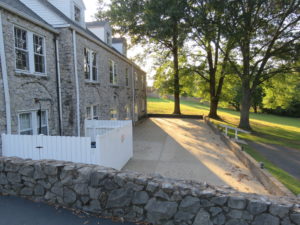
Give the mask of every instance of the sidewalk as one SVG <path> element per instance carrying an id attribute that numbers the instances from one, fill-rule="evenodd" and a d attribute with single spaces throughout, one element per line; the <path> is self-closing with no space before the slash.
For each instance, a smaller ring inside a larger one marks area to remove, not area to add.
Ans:
<path id="1" fill-rule="evenodd" d="M 109 220 L 101 219 L 94 217 L 89 217 L 83 214 L 77 215 L 70 211 L 61 208 L 57 209 L 55 207 L 40 203 L 35 203 L 31 201 L 19 198 L 13 197 L 4 196 L 0 196 L 0 225 L 135 225 L 132 223 L 119 223 L 113 222 Z"/>

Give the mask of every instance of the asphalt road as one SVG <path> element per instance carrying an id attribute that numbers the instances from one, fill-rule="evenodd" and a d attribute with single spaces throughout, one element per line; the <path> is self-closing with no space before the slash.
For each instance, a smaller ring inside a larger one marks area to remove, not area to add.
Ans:
<path id="1" fill-rule="evenodd" d="M 35 203 L 31 201 L 19 198 L 14 197 L 0 196 L 0 225 L 135 225 L 132 223 L 119 223 L 113 222 L 109 220 L 101 219 L 94 217 L 89 217 L 85 215 L 78 216 L 74 214 L 70 211 L 63 209 L 57 209 L 54 207 L 45 204 L 39 203 Z"/>
<path id="2" fill-rule="evenodd" d="M 274 145 L 270 144 L 260 143 L 250 142 L 249 140 L 249 145 L 254 148 L 270 161 L 277 166 L 289 173 L 296 178 L 300 180 L 300 151 L 296 149 L 289 148 L 287 147 Z"/>

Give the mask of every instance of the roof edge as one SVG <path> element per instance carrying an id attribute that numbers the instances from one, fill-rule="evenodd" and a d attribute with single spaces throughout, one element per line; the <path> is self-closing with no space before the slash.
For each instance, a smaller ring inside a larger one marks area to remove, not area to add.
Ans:
<path id="1" fill-rule="evenodd" d="M 46 24 L 41 22 L 38 20 L 29 16 L 26 14 L 12 7 L 5 3 L 1 2 L 0 3 L 0 8 L 2 8 L 21 17 L 25 19 L 30 21 L 31 22 L 44 28 L 56 34 L 59 34 L 59 32 L 55 29 L 49 25 Z"/>

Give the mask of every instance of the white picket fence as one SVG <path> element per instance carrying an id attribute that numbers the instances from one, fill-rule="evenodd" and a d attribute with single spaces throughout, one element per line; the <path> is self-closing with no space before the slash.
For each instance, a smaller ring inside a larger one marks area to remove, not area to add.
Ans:
<path id="1" fill-rule="evenodd" d="M 50 160 L 59 160 L 90 164 L 95 164 L 113 168 L 120 170 L 128 161 L 133 156 L 132 129 L 132 121 L 86 121 L 85 126 L 87 137 L 46 136 L 14 135 L 2 134 L 2 148 L 3 156 L 12 157 L 29 158 L 35 160 L 41 160 L 45 159 Z"/>

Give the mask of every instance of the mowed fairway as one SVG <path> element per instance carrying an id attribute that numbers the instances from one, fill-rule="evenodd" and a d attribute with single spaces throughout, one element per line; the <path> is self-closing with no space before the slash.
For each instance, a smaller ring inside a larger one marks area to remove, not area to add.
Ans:
<path id="1" fill-rule="evenodd" d="M 284 146 L 300 150 L 300 118 L 294 118 L 263 114 L 259 114 L 251 113 L 250 115 L 253 132 L 249 135 L 241 135 L 242 138 L 256 142 L 271 144 L 275 144 L 280 146 Z M 254 148 L 252 150 L 248 145 L 245 150 L 257 160 L 265 162 L 266 168 L 286 186 L 293 192 L 296 194 L 300 194 L 300 181 L 285 172 L 271 163 L 258 152 Z M 148 98 L 148 113 L 167 114 L 171 114 L 173 111 L 174 104 L 172 100 L 161 99 L 157 98 Z M 209 111 L 209 107 L 200 103 L 187 101 L 181 101 L 181 110 L 182 114 L 193 115 L 207 115 Z M 213 122 L 217 124 L 220 123 L 225 123 L 233 126 L 237 126 L 239 121 L 239 112 L 233 111 L 234 110 L 220 108 L 218 112 L 223 121 L 218 121 L 214 120 Z"/>

